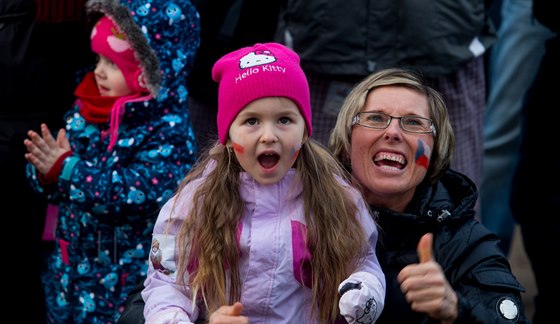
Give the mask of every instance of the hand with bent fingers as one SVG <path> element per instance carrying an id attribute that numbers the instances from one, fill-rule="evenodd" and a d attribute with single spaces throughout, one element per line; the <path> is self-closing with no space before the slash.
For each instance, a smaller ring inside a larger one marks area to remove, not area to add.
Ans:
<path id="1" fill-rule="evenodd" d="M 245 316 L 240 316 L 243 310 L 243 306 L 240 302 L 236 302 L 231 306 L 222 306 L 217 310 L 210 315 L 209 324 L 237 324 L 235 323 L 244 324 L 249 324 L 249 319 Z"/>
<path id="2" fill-rule="evenodd" d="M 65 153 L 71 150 L 69 141 L 67 140 L 65 129 L 60 129 L 57 136 L 56 141 L 46 124 L 41 124 L 41 135 L 34 131 L 30 130 L 28 132 L 29 139 L 24 139 L 24 144 L 29 152 L 25 154 L 25 158 L 34 165 L 37 170 L 44 175 L 48 172 L 58 159 L 61 156 Z"/>
<path id="3" fill-rule="evenodd" d="M 458 299 L 456 294 L 447 280 L 440 265 L 434 259 L 432 255 L 432 246 L 433 236 L 430 232 L 421 237 L 417 248 L 421 263 L 408 265 L 402 269 L 397 278 L 401 288 L 411 306 L 414 311 L 427 313 L 432 318 L 439 320 L 444 324 L 453 322 L 458 317 Z"/>

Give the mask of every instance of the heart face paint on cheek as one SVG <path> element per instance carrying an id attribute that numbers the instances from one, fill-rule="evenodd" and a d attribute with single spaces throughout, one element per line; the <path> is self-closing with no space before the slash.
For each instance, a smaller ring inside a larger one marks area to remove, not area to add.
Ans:
<path id="1" fill-rule="evenodd" d="M 431 149 L 430 148 L 425 142 L 419 139 L 418 141 L 418 145 L 417 150 L 415 156 L 415 163 L 419 165 L 425 167 L 423 168 L 428 169 L 429 162 Z"/>

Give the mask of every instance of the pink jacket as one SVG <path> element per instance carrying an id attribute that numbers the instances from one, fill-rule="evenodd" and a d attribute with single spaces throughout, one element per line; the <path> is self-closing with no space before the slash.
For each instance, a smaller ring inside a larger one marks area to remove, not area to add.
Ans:
<path id="1" fill-rule="evenodd" d="M 240 276 L 243 282 L 241 300 L 244 306 L 243 315 L 249 317 L 251 323 L 316 323 L 315 319 L 309 318 L 311 291 L 303 281 L 310 275 L 299 273 L 300 264 L 311 256 L 305 244 L 301 229 L 306 227 L 303 210 L 302 185 L 298 180 L 295 169 L 291 169 L 281 181 L 272 185 L 260 185 L 245 173 L 241 174 L 241 196 L 245 203 L 245 209 L 239 228 L 239 245 L 241 250 L 240 265 Z M 153 239 L 158 241 L 160 251 L 153 251 L 149 272 L 142 295 L 145 302 L 144 314 L 147 323 L 185 323 L 194 322 L 201 313 L 201 304 L 193 304 L 191 291 L 176 284 L 177 257 L 175 247 L 175 236 L 185 216 L 191 207 L 192 196 L 196 189 L 205 179 L 198 179 L 190 183 L 179 193 L 180 197 L 172 212 L 174 197 L 162 208 L 154 228 Z M 385 279 L 375 254 L 375 246 L 378 234 L 376 226 L 358 192 L 349 187 L 358 205 L 363 227 L 370 239 L 371 244 L 360 268 L 349 279 L 354 276 L 369 287 L 378 306 L 376 313 L 378 317 L 381 312 L 385 295 Z M 154 265 L 160 269 L 155 271 Z"/>

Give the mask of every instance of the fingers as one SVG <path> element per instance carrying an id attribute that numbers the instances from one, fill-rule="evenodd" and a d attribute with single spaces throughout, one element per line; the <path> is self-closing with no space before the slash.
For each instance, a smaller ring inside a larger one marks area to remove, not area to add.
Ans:
<path id="1" fill-rule="evenodd" d="M 43 139 L 48 146 L 51 147 L 55 146 L 57 145 L 53 136 L 46 124 L 42 123 L 44 124 L 41 124 L 41 131 Z"/>
<path id="2" fill-rule="evenodd" d="M 27 134 L 29 138 L 29 139 L 24 141 L 24 143 L 30 153 L 37 154 L 37 153 L 46 151 L 48 149 L 48 145 L 46 144 L 44 140 L 37 132 L 30 130 Z"/>
<path id="3" fill-rule="evenodd" d="M 419 257 L 420 263 L 430 262 L 433 258 L 432 248 L 433 238 L 433 234 L 431 233 L 426 233 L 421 237 L 419 242 L 417 246 L 417 250 Z"/>
<path id="4" fill-rule="evenodd" d="M 29 139 L 24 139 L 24 144 L 26 148 L 29 153 L 26 156 L 30 154 L 36 156 L 41 156 L 43 155 L 43 151 L 41 150 L 41 146 L 40 146 L 42 141 L 41 137 L 35 132 L 33 131 L 29 131 L 28 133 Z"/>

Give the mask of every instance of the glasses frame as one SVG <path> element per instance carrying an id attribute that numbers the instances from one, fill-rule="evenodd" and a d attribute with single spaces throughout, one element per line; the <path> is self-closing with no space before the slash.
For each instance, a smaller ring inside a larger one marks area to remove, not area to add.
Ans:
<path id="1" fill-rule="evenodd" d="M 359 125 L 367 128 L 376 129 L 386 129 L 391 123 L 393 119 L 399 119 L 399 126 L 403 131 L 416 134 L 426 134 L 433 133 L 434 137 L 436 135 L 436 131 L 434 123 L 432 119 L 413 115 L 405 116 L 392 116 L 388 114 L 380 112 L 373 112 L 363 111 L 357 113 L 352 119 L 351 126 Z M 424 120 L 429 121 L 430 125 L 430 130 L 424 131 L 415 131 L 409 130 L 404 128 L 402 121 L 402 119 L 407 117 L 411 117 Z M 389 117 L 388 121 L 384 127 L 375 127 L 370 125 L 360 124 L 360 115 L 369 115 L 371 114 L 376 114 L 383 115 Z"/>

